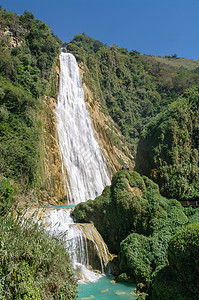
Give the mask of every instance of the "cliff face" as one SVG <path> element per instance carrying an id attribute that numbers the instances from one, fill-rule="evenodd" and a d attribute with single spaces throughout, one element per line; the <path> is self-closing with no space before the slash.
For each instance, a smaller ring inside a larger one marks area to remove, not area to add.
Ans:
<path id="1" fill-rule="evenodd" d="M 46 96 L 43 98 L 41 116 L 40 116 L 42 124 L 41 149 L 41 164 L 42 168 L 41 173 L 41 178 L 43 189 L 39 193 L 39 197 L 42 204 L 51 205 L 66 204 L 66 191 L 63 178 L 62 169 L 61 156 L 59 146 L 58 135 L 57 131 L 56 110 L 57 100 L 58 94 L 59 74 L 60 74 L 59 70 L 58 61 L 53 70 L 51 77 L 51 85 L 53 84 L 56 88 L 56 92 L 54 97 L 50 97 Z"/>
<path id="2" fill-rule="evenodd" d="M 96 139 L 103 153 L 106 158 L 110 172 L 113 174 L 120 169 L 122 164 L 129 165 L 132 169 L 134 166 L 134 159 L 128 148 L 124 142 L 122 142 L 122 135 L 114 122 L 111 117 L 103 112 L 99 102 L 95 101 L 92 93 L 90 89 L 83 80 L 83 85 L 86 105 L 90 115 L 93 125 Z M 115 146 L 110 138 L 113 134 L 117 136 L 120 140 L 120 149 Z M 85 65 L 81 64 L 79 66 L 82 77 L 83 78 L 85 68 Z"/>

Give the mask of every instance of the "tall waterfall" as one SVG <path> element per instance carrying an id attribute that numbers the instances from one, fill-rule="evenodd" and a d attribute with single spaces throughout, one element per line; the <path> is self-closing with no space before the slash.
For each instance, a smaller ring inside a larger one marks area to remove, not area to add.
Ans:
<path id="1" fill-rule="evenodd" d="M 110 177 L 105 158 L 102 153 L 100 148 L 95 138 L 94 133 L 88 111 L 85 104 L 84 97 L 84 91 L 82 85 L 80 73 L 75 57 L 71 54 L 62 52 L 60 56 L 60 80 L 58 102 L 56 114 L 57 116 L 57 124 L 60 148 L 62 157 L 62 165 L 67 194 L 68 201 L 75 204 L 86 201 L 100 195 L 106 185 L 110 185 Z"/>
<path id="2" fill-rule="evenodd" d="M 69 203 L 77 204 L 92 199 L 101 194 L 105 186 L 110 184 L 110 174 L 105 159 L 95 138 L 89 114 L 84 101 L 84 93 L 82 85 L 80 73 L 75 58 L 72 54 L 65 53 L 61 53 L 60 58 L 60 80 L 58 101 L 56 113 L 59 141 L 62 159 L 62 164 L 63 174 L 67 191 L 67 196 Z M 100 276 L 99 273 L 92 271 L 90 265 L 94 262 L 93 269 L 98 268 L 103 274 L 111 256 L 102 238 L 93 225 L 94 224 L 75 224 L 70 214 L 72 210 L 63 208 L 61 209 L 54 209 L 49 209 L 39 210 L 39 215 L 33 217 L 38 223 L 42 223 L 51 234 L 62 235 L 66 247 L 72 259 L 74 267 L 81 276 L 77 276 L 84 280 L 93 281 Z M 26 217 L 33 214 L 35 210 L 27 212 Z"/>

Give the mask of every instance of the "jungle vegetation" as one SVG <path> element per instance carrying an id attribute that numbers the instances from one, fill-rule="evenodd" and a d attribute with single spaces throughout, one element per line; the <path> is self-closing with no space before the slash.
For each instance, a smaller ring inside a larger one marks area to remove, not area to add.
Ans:
<path id="1" fill-rule="evenodd" d="M 50 76 L 52 66 L 60 50 L 60 41 L 54 35 L 48 25 L 40 21 L 35 19 L 33 14 L 25 11 L 23 15 L 18 16 L 11 12 L 7 12 L 1 8 L 0 13 L 1 29 L 0 52 L 0 155 L 0 174 L 7 178 L 13 179 L 20 184 L 22 184 L 24 188 L 36 185 L 36 181 L 39 157 L 40 122 L 38 118 L 38 114 L 40 106 L 39 98 L 49 91 L 48 81 Z"/>
<path id="2" fill-rule="evenodd" d="M 199 85 L 188 90 L 174 102 L 169 106 L 167 110 L 155 117 L 145 128 L 142 132 L 139 140 L 136 161 L 136 170 L 139 172 L 148 176 L 158 183 L 160 187 L 161 193 L 167 197 L 182 200 L 199 200 L 199 157 L 198 153 L 199 147 Z"/>
<path id="3" fill-rule="evenodd" d="M 139 299 L 151 299 L 156 300 L 171 299 L 194 299 L 199 291 L 198 279 L 199 261 L 197 255 L 199 248 L 198 230 L 199 222 L 199 210 L 191 208 L 184 209 L 178 201 L 174 199 L 167 199 L 160 194 L 158 185 L 146 176 L 142 176 L 138 173 L 134 171 L 120 171 L 113 176 L 111 186 L 105 188 L 102 195 L 93 200 L 78 204 L 75 208 L 73 214 L 77 222 L 93 222 L 103 237 L 111 251 L 119 256 L 112 263 L 112 270 L 118 281 L 137 283 L 137 289 L 140 294 Z"/>

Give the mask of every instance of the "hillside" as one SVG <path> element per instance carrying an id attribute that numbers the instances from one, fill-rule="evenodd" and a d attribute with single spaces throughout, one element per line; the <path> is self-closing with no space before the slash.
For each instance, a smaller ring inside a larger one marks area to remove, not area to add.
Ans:
<path id="1" fill-rule="evenodd" d="M 157 56 L 152 56 L 152 58 L 156 60 L 156 61 L 169 66 L 179 68 L 183 68 L 191 70 L 193 70 L 197 71 L 197 68 L 199 68 L 199 61 L 179 57 L 167 56 L 163 57 Z"/>
<path id="2" fill-rule="evenodd" d="M 199 167 L 198 160 L 199 138 L 199 126 L 198 122 L 199 118 L 199 88 L 195 87 L 186 91 L 186 93 L 170 105 L 167 110 L 156 117 L 147 125 L 142 133 L 138 145 L 138 149 L 136 159 L 136 165 L 135 169 L 139 172 L 154 179 L 159 184 L 162 194 L 170 198 L 174 198 L 180 200 L 199 200 Z"/>
<path id="3" fill-rule="evenodd" d="M 102 111 L 111 116 L 121 131 L 128 147 L 136 159 L 137 165 L 135 169 L 148 176 L 149 176 L 159 184 L 162 192 L 169 198 L 176 198 L 180 200 L 192 198 L 197 198 L 198 192 L 197 178 L 198 170 L 198 112 L 197 107 L 199 76 L 197 62 L 195 62 L 195 68 L 190 67 L 189 60 L 174 58 L 168 58 L 169 61 L 176 62 L 170 65 L 159 61 L 159 57 L 154 57 L 142 55 L 136 51 L 129 52 L 123 48 L 117 48 L 116 45 L 109 47 L 83 34 L 78 34 L 74 38 L 67 46 L 68 51 L 72 52 L 76 57 L 79 63 L 80 67 L 84 69 L 83 81 L 89 87 L 93 94 L 93 105 L 97 104 L 100 105 Z M 154 132 L 160 129 L 157 127 L 152 134 L 153 142 L 150 144 L 151 150 L 146 143 L 143 145 L 145 153 L 141 149 L 141 145 L 137 150 L 137 145 L 140 145 L 144 135 L 147 140 L 147 134 L 151 134 L 147 129 L 148 124 L 153 124 L 157 122 L 158 127 L 164 119 L 168 119 L 165 124 L 161 125 L 168 134 L 173 136 L 174 141 L 172 146 L 167 145 L 169 139 L 165 137 L 161 143 L 161 136 Z M 168 149 L 167 157 L 170 155 L 170 162 L 163 157 L 161 163 L 156 153 L 160 146 L 162 142 L 162 149 Z M 170 117 L 167 112 L 176 110 L 177 119 L 174 126 L 176 128 L 169 127 Z M 113 131 L 110 131 L 110 135 L 114 144 L 120 143 L 120 139 L 115 136 Z M 194 104 L 188 109 L 189 96 L 185 96 L 193 94 Z M 185 162 L 186 151 L 194 154 L 194 159 L 190 154 L 190 158 Z M 143 160 L 143 168 L 150 168 L 147 170 L 141 169 L 138 161 Z M 181 166 L 175 167 L 178 159 L 184 162 Z M 188 133 L 187 140 L 183 142 L 184 131 Z M 167 177 L 167 188 L 164 182 L 162 178 Z M 187 121 L 181 121 L 187 114 Z M 155 160 L 154 166 L 150 162 L 150 160 Z M 187 186 L 181 190 L 182 183 Z M 162 171 L 159 170 L 158 164 L 162 166 Z M 185 66 L 182 69 L 182 60 Z M 153 176 L 156 171 L 159 175 Z M 173 171 L 176 167 L 179 171 Z M 177 133 L 172 133 L 174 129 Z M 173 150 L 173 154 L 169 153 Z M 184 155 L 180 153 L 184 151 Z"/>
<path id="4" fill-rule="evenodd" d="M 176 68 L 159 63 L 153 57 L 141 55 L 136 51 L 129 52 L 123 48 L 117 48 L 116 45 L 108 47 L 84 34 L 79 34 L 67 45 L 67 49 L 75 55 L 80 65 L 83 64 L 87 67 L 84 74 L 83 80 L 89 86 L 93 93 L 94 97 L 100 104 L 103 110 L 112 116 L 113 120 L 117 123 L 128 142 L 135 146 L 138 140 L 144 125 L 160 112 L 166 109 L 168 105 L 174 101 L 188 88 L 199 82 L 199 75 L 196 69 L 192 70 L 179 68 L 180 65 Z"/>
<path id="5" fill-rule="evenodd" d="M 22 206 L 31 201 L 33 205 L 38 205 L 38 200 L 50 202 L 55 194 L 58 199 L 65 195 L 59 150 L 56 138 L 56 122 L 55 113 L 58 84 L 59 67 L 58 60 L 58 55 L 60 51 L 61 42 L 53 33 L 47 24 L 35 19 L 33 15 L 25 10 L 24 15 L 18 16 L 11 12 L 7 12 L 1 8 L 0 13 L 1 28 L 0 33 L 0 133 L 0 146 L 1 150 L 0 165 L 0 171 L 1 177 L 10 182 L 16 186 L 15 190 L 18 194 L 16 202 Z M 48 171 L 53 169 L 53 173 Z M 59 186 L 56 184 L 59 180 Z"/>

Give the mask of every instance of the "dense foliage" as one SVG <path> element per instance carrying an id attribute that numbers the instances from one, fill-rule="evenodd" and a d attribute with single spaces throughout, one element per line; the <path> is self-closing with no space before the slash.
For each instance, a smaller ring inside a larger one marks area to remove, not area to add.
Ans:
<path id="1" fill-rule="evenodd" d="M 14 220 L 12 216 L 1 217 L 0 218 L 0 299 L 36 299 L 34 300 L 44 299 L 48 300 L 53 299 L 67 299 L 65 300 L 76 299 L 76 281 L 68 254 L 67 254 L 60 240 L 48 236 L 45 230 L 38 227 L 39 226 L 30 220 L 24 222 L 20 216 Z"/>
<path id="2" fill-rule="evenodd" d="M 102 195 L 98 197 L 93 201 L 90 200 L 85 203 L 81 203 L 76 206 L 73 214 L 78 222 L 85 222 L 92 221 L 95 225 L 107 243 L 110 250 L 119 252 L 119 280 L 130 280 L 144 285 L 149 287 L 151 283 L 151 279 L 160 267 L 164 266 L 167 262 L 167 254 L 168 244 L 173 234 L 177 232 L 183 225 L 188 223 L 188 219 L 184 213 L 181 205 L 175 200 L 169 200 L 161 196 L 157 185 L 145 176 L 141 177 L 137 172 L 121 171 L 113 176 L 111 187 L 106 187 Z"/>
<path id="3" fill-rule="evenodd" d="M 91 54 L 95 53 L 101 49 L 99 48 L 105 47 L 105 45 L 103 43 L 88 36 L 84 33 L 82 34 L 76 34 L 71 42 L 72 43 L 85 50 L 90 54 Z"/>
<path id="4" fill-rule="evenodd" d="M 13 202 L 12 201 L 14 193 L 14 187 L 10 183 L 8 179 L 2 176 L 0 176 L 0 216 L 4 216 L 7 212 L 12 206 Z"/>
<path id="5" fill-rule="evenodd" d="M 24 15 L 18 16 L 14 13 L 0 9 L 1 32 L 0 47 L 0 174 L 7 178 L 15 178 L 13 179 L 24 186 L 34 186 L 37 181 L 37 174 L 39 155 L 40 124 L 38 120 L 38 113 L 40 104 L 39 99 L 47 90 L 47 81 L 50 75 L 52 66 L 59 51 L 59 45 L 58 40 L 47 25 L 39 20 L 34 19 L 34 15 L 25 10 Z"/>
<path id="6" fill-rule="evenodd" d="M 180 199 L 178 200 L 195 199 L 199 199 L 199 122 L 199 86 L 186 91 L 183 97 L 178 98 L 178 100 L 172 103 L 164 113 L 160 114 L 149 123 L 143 131 L 138 146 L 136 161 L 136 170 L 143 174 L 150 177 L 159 184 L 161 191 L 166 197 Z"/>
<path id="7" fill-rule="evenodd" d="M 183 209 L 179 202 L 175 200 L 165 198 L 160 195 L 158 185 L 145 176 L 140 176 L 137 172 L 121 171 L 113 176 L 111 187 L 106 187 L 102 195 L 93 200 L 78 204 L 75 208 L 73 215 L 78 222 L 93 222 L 105 240 L 108 245 L 110 250 L 118 252 L 118 258 L 113 261 L 112 266 L 113 273 L 117 276 L 117 281 L 132 281 L 138 283 L 138 290 L 143 292 L 139 299 L 173 299 L 175 294 L 175 299 L 194 299 L 198 291 L 198 260 L 197 256 L 198 250 L 198 229 L 199 215 L 198 209 L 189 208 Z"/>
<path id="8" fill-rule="evenodd" d="M 173 236 L 169 243 L 168 252 L 168 257 L 169 265 L 161 270 L 157 275 L 154 281 L 153 286 L 152 299 L 164 300 L 181 299 L 185 299 L 190 300 L 198 298 L 199 290 L 199 260 L 198 256 L 199 248 L 199 223 L 195 223 L 184 227 L 183 229 Z"/>

